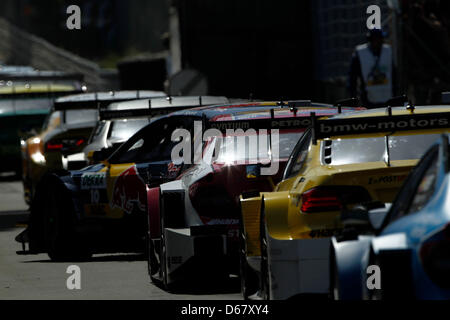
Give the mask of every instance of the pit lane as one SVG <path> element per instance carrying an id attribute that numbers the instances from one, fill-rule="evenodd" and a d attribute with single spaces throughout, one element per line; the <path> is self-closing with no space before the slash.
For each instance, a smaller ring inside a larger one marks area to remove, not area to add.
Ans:
<path id="1" fill-rule="evenodd" d="M 13 239 L 24 229 L 28 216 L 28 208 L 23 199 L 23 191 L 21 182 L 9 175 L 0 175 L 0 299 L 37 299 L 41 300 L 56 299 L 133 299 L 141 300 L 148 299 L 190 299 L 233 300 L 240 299 L 238 278 L 230 278 L 228 282 L 222 285 L 217 285 L 212 288 L 199 286 L 183 288 L 176 293 L 168 293 L 150 282 L 147 272 L 147 263 L 143 256 L 134 254 L 104 255 L 95 255 L 89 262 L 65 263 L 51 262 L 46 254 L 32 255 L 17 255 L 16 251 L 22 250 L 21 245 Z M 70 274 L 66 273 L 67 267 L 73 264 L 79 265 L 81 272 L 81 290 L 67 290 L 66 282 Z"/>

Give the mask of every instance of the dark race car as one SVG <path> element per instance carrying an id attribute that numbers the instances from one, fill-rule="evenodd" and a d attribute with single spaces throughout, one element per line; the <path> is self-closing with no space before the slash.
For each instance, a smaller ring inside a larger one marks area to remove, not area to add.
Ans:
<path id="1" fill-rule="evenodd" d="M 31 209 L 29 226 L 25 232 L 15 239 L 22 242 L 29 241 L 29 251 L 24 253 L 48 253 L 52 260 L 71 260 L 89 257 L 92 253 L 109 252 L 130 252 L 143 251 L 145 244 L 144 240 L 147 229 L 147 189 L 176 177 L 179 169 L 171 164 L 171 151 L 174 144 L 171 140 L 171 134 L 177 128 L 191 128 L 192 119 L 188 116 L 174 116 L 162 115 L 134 135 L 106 160 L 78 171 L 68 171 L 58 174 L 46 174 L 37 186 L 34 200 Z M 149 117 L 171 111 L 202 105 L 205 102 L 200 99 L 196 105 L 192 103 L 185 106 L 177 103 L 171 106 L 149 106 L 144 109 L 116 110 L 101 110 L 103 119 L 113 118 L 119 114 L 129 117 L 148 115 Z M 209 101 L 223 102 L 223 97 L 210 97 Z"/>

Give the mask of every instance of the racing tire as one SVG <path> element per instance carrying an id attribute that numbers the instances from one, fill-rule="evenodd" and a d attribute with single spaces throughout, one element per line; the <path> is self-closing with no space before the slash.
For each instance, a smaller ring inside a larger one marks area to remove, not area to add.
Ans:
<path id="1" fill-rule="evenodd" d="M 248 298 L 258 292 L 258 282 L 257 277 L 254 270 L 250 267 L 247 261 L 247 252 L 246 237 L 244 229 L 242 216 L 240 220 L 239 231 L 239 252 L 240 274 L 240 279 L 241 293 L 245 301 L 250 299 Z"/>
<path id="2" fill-rule="evenodd" d="M 260 234 L 261 256 L 261 265 L 260 288 L 260 295 L 263 300 L 271 300 L 270 293 L 270 276 L 269 269 L 268 246 L 267 235 L 266 229 L 264 208 L 261 213 L 260 226 Z"/>
<path id="3" fill-rule="evenodd" d="M 92 254 L 82 242 L 77 235 L 74 229 L 75 218 L 73 206 L 68 205 L 72 201 L 70 196 L 64 188 L 58 185 L 55 185 L 47 189 L 47 191 L 44 202 L 44 226 L 45 230 L 44 237 L 48 255 L 52 261 L 56 261 L 60 262 L 67 261 L 85 261 L 91 258 Z"/>

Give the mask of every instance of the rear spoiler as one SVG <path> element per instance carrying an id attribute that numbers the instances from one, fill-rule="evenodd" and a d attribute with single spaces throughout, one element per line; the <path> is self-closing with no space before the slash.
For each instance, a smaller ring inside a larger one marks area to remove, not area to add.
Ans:
<path id="1" fill-rule="evenodd" d="M 277 103 L 277 106 L 290 108 L 294 116 L 293 117 L 275 118 L 274 112 L 275 108 L 270 110 L 270 118 L 264 119 L 227 120 L 225 121 L 209 121 L 203 116 L 203 126 L 205 130 L 210 129 L 218 129 L 224 134 L 226 134 L 226 130 L 230 129 L 233 130 L 241 129 L 245 130 L 252 129 L 258 130 L 263 129 L 306 129 L 312 125 L 312 117 L 297 116 L 297 109 L 301 107 L 310 107 L 314 105 L 311 100 L 299 100 L 286 102 L 281 101 Z M 336 105 L 336 114 L 342 113 L 342 107 L 352 107 L 353 105 L 344 100 L 342 104 Z M 324 115 L 320 117 L 327 117 Z M 311 113 L 312 116 L 315 113 Z"/>
<path id="2" fill-rule="evenodd" d="M 54 106 L 54 110 L 59 111 L 59 110 L 78 109 L 93 109 L 97 108 L 99 109 L 107 107 L 111 103 L 128 101 L 138 99 L 145 99 L 150 97 L 144 93 L 143 95 L 140 91 L 136 91 L 135 95 L 133 96 L 120 95 L 120 91 L 118 96 L 112 90 L 110 94 L 101 93 L 100 97 L 97 92 L 95 93 L 84 93 L 87 95 L 93 95 L 93 97 L 88 99 L 83 99 L 83 97 L 75 97 L 71 101 L 70 97 L 65 101 L 55 101 Z"/>
<path id="3" fill-rule="evenodd" d="M 367 117 L 340 119 L 318 119 L 313 113 L 311 117 L 313 139 L 314 145 L 320 139 L 342 136 L 381 133 L 391 133 L 399 131 L 429 130 L 436 129 L 450 128 L 450 112 L 421 114 L 397 115 L 392 115 L 392 111 L 389 106 L 387 109 L 387 115 L 375 117 Z"/>
<path id="4" fill-rule="evenodd" d="M 100 121 L 105 120 L 123 119 L 132 118 L 147 117 L 151 117 L 168 114 L 176 111 L 186 109 L 190 107 L 182 107 L 174 106 L 172 107 L 168 107 L 146 108 L 135 109 L 119 110 L 112 110 L 100 109 L 99 115 Z M 197 106 L 191 106 L 192 108 Z"/>
<path id="5" fill-rule="evenodd" d="M 22 99 L 45 98 L 57 98 L 68 95 L 83 93 L 85 91 L 77 89 L 72 89 L 74 90 L 54 90 L 50 91 L 32 92 L 18 92 L 0 93 L 0 100 L 5 99 Z"/>
<path id="6" fill-rule="evenodd" d="M 201 96 L 167 96 L 169 97 L 151 98 L 148 99 L 148 108 L 142 108 L 118 110 L 99 109 L 99 117 L 100 121 L 103 120 L 122 119 L 126 118 L 147 117 L 168 114 L 177 111 L 211 105 L 219 105 L 228 103 L 228 99 L 225 97 Z"/>
<path id="7" fill-rule="evenodd" d="M 4 73 L 0 72 L 0 80 L 7 81 L 36 81 L 41 80 L 41 81 L 64 80 L 72 80 L 82 82 L 84 79 L 84 75 L 80 73 L 67 73 L 63 72 L 41 71 L 32 71 L 28 73 L 27 72 L 21 73 L 10 73 L 6 72 Z"/>
<path id="8" fill-rule="evenodd" d="M 303 116 L 296 116 L 296 111 L 292 109 L 294 105 L 290 105 L 292 106 L 291 110 L 294 114 L 294 117 L 275 118 L 274 113 L 274 109 L 270 109 L 270 118 L 262 119 L 229 120 L 223 121 L 208 121 L 204 115 L 203 118 L 203 126 L 204 130 L 211 129 L 216 129 L 220 131 L 225 135 L 227 130 L 235 130 L 240 129 L 244 130 L 253 129 L 257 130 L 264 129 L 306 129 L 312 125 L 312 118 Z M 298 104 L 295 106 L 299 106 Z"/>

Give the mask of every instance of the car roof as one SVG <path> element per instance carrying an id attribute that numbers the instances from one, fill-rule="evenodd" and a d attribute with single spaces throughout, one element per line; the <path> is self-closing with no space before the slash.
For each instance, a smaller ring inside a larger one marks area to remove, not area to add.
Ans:
<path id="1" fill-rule="evenodd" d="M 70 95 L 58 98 L 55 102 L 55 109 L 82 108 L 97 108 L 98 106 L 107 105 L 114 103 L 118 101 L 124 101 L 133 100 L 137 98 L 165 97 L 165 93 L 161 91 L 141 90 L 128 90 L 126 91 L 117 91 L 99 92 L 85 93 Z"/>
<path id="2" fill-rule="evenodd" d="M 107 108 L 109 110 L 116 110 L 139 109 L 152 108 L 188 107 L 192 107 L 204 105 L 219 104 L 223 104 L 229 102 L 228 98 L 221 96 L 177 96 L 175 97 L 164 97 L 148 99 L 144 99 L 134 100 L 123 102 L 114 103 L 110 104 Z"/>

